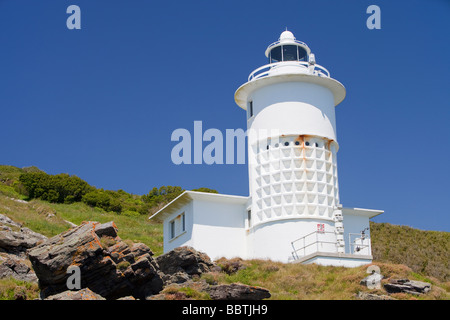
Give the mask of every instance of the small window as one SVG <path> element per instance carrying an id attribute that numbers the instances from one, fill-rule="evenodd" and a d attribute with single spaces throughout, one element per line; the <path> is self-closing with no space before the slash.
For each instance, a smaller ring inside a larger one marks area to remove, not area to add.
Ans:
<path id="1" fill-rule="evenodd" d="M 298 60 L 297 53 L 297 46 L 293 45 L 284 45 L 282 46 L 283 54 L 283 61 L 296 61 Z"/>
<path id="2" fill-rule="evenodd" d="M 174 220 L 170 222 L 170 237 L 172 240 L 175 236 L 175 222 Z"/>
<path id="3" fill-rule="evenodd" d="M 289 146 L 289 142 L 285 142 L 284 144 L 285 146 Z"/>
<path id="4" fill-rule="evenodd" d="M 299 46 L 297 47 L 298 49 L 298 60 L 301 61 L 308 61 L 307 51 L 303 48 Z"/>
<path id="5" fill-rule="evenodd" d="M 306 146 L 309 146 L 310 144 L 307 140 L 305 143 Z"/>
<path id="6" fill-rule="evenodd" d="M 275 145 L 276 149 L 279 145 L 279 143 L 276 143 Z"/>
<path id="7" fill-rule="evenodd" d="M 183 211 L 183 213 L 179 215 L 175 218 L 169 222 L 169 233 L 170 239 L 173 239 L 177 237 L 186 231 L 186 221 L 185 214 Z"/>
<path id="8" fill-rule="evenodd" d="M 296 146 L 300 145 L 300 142 L 299 141 L 295 141 L 295 145 L 298 145 Z"/>
<path id="9" fill-rule="evenodd" d="M 316 141 L 315 146 L 318 147 L 319 147 L 319 145 Z"/>
<path id="10" fill-rule="evenodd" d="M 281 46 L 280 46 L 273 48 L 270 52 L 270 63 L 274 63 L 282 61 L 282 59 Z"/>
<path id="11" fill-rule="evenodd" d="M 249 101 L 248 104 L 248 110 L 249 118 L 253 116 L 253 101 Z"/>
<path id="12" fill-rule="evenodd" d="M 248 226 L 250 229 L 251 225 L 251 210 L 248 210 L 247 212 Z"/>

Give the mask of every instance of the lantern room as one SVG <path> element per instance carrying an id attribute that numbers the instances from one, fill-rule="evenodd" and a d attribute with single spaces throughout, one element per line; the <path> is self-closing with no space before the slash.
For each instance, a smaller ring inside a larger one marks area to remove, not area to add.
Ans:
<path id="1" fill-rule="evenodd" d="M 265 53 L 266 57 L 268 57 L 270 64 L 285 61 L 308 61 L 309 56 L 311 52 L 308 46 L 303 42 L 296 40 L 292 32 L 285 30 L 287 31 L 282 32 L 278 41 L 271 44 L 267 49 Z"/>

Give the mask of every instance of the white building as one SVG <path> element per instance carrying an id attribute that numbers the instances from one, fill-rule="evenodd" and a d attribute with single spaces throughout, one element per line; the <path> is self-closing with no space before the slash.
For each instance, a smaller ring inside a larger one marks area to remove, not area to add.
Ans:
<path id="1" fill-rule="evenodd" d="M 384 211 L 341 207 L 339 199 L 336 156 L 339 148 L 336 135 L 335 106 L 342 102 L 346 94 L 344 85 L 332 78 L 325 68 L 315 63 L 314 55 L 306 44 L 297 40 L 291 32 L 284 31 L 278 41 L 270 45 L 265 53 L 270 63 L 253 71 L 246 82 L 235 93 L 236 104 L 247 111 L 248 135 L 249 197 L 216 194 L 187 191 L 150 217 L 164 222 L 164 252 L 179 246 L 188 245 L 206 253 L 213 259 L 240 257 L 244 259 L 270 259 L 274 261 L 312 263 L 353 267 L 372 262 L 369 222 L 370 218 Z"/>

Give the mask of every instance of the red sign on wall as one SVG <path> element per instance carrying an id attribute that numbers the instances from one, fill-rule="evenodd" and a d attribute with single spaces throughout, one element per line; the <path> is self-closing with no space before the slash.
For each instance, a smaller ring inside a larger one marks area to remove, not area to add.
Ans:
<path id="1" fill-rule="evenodd" d="M 317 224 L 317 232 L 324 233 L 325 231 L 325 225 L 323 224 Z"/>

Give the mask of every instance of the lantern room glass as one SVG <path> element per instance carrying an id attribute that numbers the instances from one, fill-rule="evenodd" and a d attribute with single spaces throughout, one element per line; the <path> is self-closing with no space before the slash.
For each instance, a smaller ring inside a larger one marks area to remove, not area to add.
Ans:
<path id="1" fill-rule="evenodd" d="M 283 61 L 308 61 L 307 52 L 303 47 L 294 45 L 282 45 L 273 48 L 269 54 L 269 63 L 275 63 Z"/>

